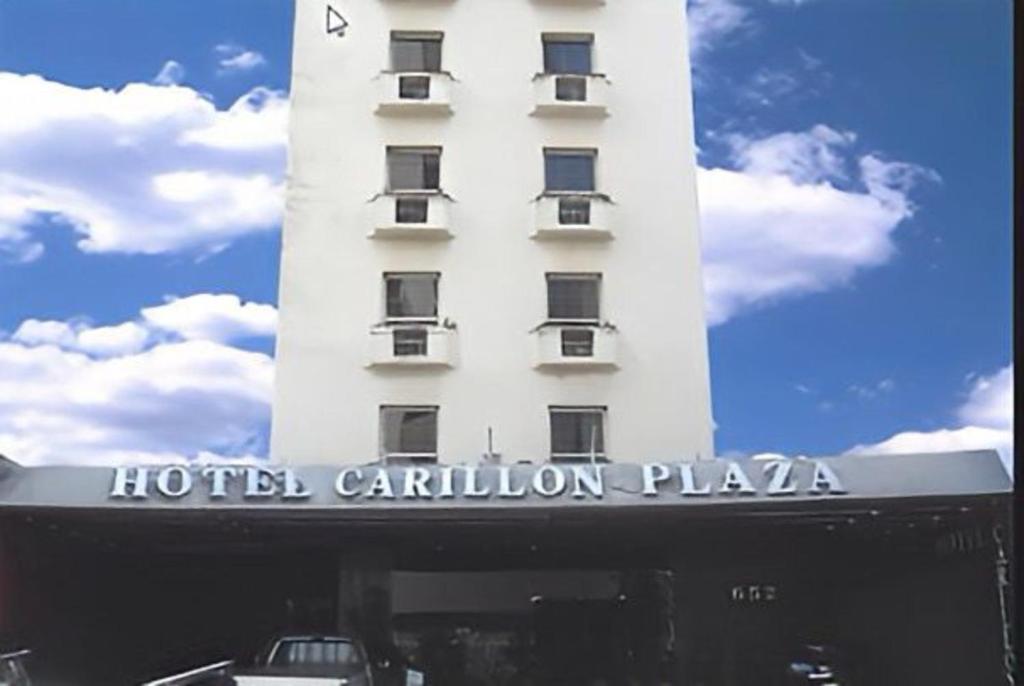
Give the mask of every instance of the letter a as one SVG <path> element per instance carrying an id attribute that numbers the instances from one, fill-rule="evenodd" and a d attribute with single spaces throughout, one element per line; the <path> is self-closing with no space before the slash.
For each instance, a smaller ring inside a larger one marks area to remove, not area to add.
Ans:
<path id="1" fill-rule="evenodd" d="M 843 494 L 847 493 L 836 473 L 827 465 L 821 461 L 816 461 L 812 478 L 812 484 L 809 490 L 810 493 L 815 494 L 829 493 L 832 494 Z"/>
<path id="2" fill-rule="evenodd" d="M 720 488 L 719 493 L 724 493 L 735 492 L 744 495 L 754 495 L 756 492 L 748 477 L 736 462 L 729 462 Z"/>

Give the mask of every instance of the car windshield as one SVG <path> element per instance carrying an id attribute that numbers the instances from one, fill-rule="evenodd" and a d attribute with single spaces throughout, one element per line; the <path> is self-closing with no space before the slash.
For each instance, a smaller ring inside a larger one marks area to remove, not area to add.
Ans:
<path id="1" fill-rule="evenodd" d="M 362 661 L 361 652 L 357 646 L 350 641 L 337 639 L 288 639 L 280 642 L 274 652 L 270 662 L 270 666 L 350 666 L 359 665 Z"/>

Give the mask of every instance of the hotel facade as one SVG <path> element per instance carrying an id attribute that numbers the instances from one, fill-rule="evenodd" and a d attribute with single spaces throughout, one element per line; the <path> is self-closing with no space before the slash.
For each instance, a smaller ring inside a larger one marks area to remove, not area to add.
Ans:
<path id="1" fill-rule="evenodd" d="M 677 1 L 494 0 L 487 2 L 383 0 L 335 4 L 347 27 L 327 35 L 322 1 L 297 3 L 293 72 L 288 203 L 284 229 L 272 455 L 280 462 L 307 464 L 359 460 L 475 462 L 484 454 L 509 463 L 578 460 L 706 459 L 714 456 L 700 264 L 692 108 L 683 4 Z"/>

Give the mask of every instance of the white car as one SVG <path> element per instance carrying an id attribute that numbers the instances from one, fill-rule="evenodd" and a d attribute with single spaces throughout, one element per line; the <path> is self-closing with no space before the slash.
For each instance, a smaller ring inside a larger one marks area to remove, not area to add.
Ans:
<path id="1" fill-rule="evenodd" d="M 31 682 L 25 665 L 25 661 L 31 651 L 26 650 L 19 650 L 21 651 L 0 654 L 0 686 L 31 686 Z"/>
<path id="2" fill-rule="evenodd" d="M 142 686 L 375 686 L 375 681 L 366 650 L 359 641 L 347 637 L 310 635 L 306 636 L 284 636 L 275 640 L 253 668 L 237 671 L 232 661 L 225 661 L 149 682 Z M 424 674 L 414 670 L 405 669 L 405 686 L 425 686 Z M 23 686 L 18 681 L 10 686 Z M 0 681 L 0 686 L 8 685 Z"/>
<path id="3" fill-rule="evenodd" d="M 373 686 L 373 675 L 366 651 L 360 642 L 350 638 L 334 636 L 285 636 L 276 640 L 261 661 L 261 665 L 254 670 L 233 674 L 236 686 Z"/>

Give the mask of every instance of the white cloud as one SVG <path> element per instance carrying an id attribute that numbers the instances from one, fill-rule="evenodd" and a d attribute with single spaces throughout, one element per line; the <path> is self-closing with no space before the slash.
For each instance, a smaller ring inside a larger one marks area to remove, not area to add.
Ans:
<path id="1" fill-rule="evenodd" d="M 224 111 L 195 90 L 183 86 L 131 83 L 119 90 L 71 87 L 37 76 L 0 72 L 0 176 L 0 256 L 23 262 L 40 257 L 43 248 L 28 229 L 40 215 L 56 215 L 81 236 L 79 246 L 83 251 L 154 254 L 188 250 L 215 252 L 243 234 L 274 229 L 279 225 L 283 204 L 287 111 L 286 95 L 262 88 L 254 89 Z"/>
<path id="2" fill-rule="evenodd" d="M 32 218 L 37 209 L 35 198 L 30 195 L 18 195 L 4 192 L 2 182 L 2 165 L 0 165 L 0 259 L 17 264 L 32 262 L 42 256 L 44 249 L 42 244 L 32 238 L 31 234 L 23 228 Z"/>
<path id="3" fill-rule="evenodd" d="M 698 185 L 701 213 L 708 324 L 719 325 L 742 311 L 806 293 L 822 291 L 848 282 L 858 270 L 883 264 L 894 254 L 893 232 L 915 212 L 908 193 L 918 179 L 938 179 L 934 172 L 906 163 L 885 161 L 871 154 L 853 160 L 848 150 L 857 137 L 819 125 L 805 132 L 788 132 L 757 139 L 741 136 L 727 137 L 734 168 L 698 168 Z M 855 172 L 860 188 L 846 183 Z"/>
<path id="4" fill-rule="evenodd" d="M 12 341 L 28 346 L 51 345 L 70 350 L 106 357 L 138 353 L 143 349 L 150 335 L 146 328 L 136 322 L 126 322 L 118 325 L 94 328 L 84 321 L 61 321 L 29 319 L 22 322 L 11 337 Z"/>
<path id="5" fill-rule="evenodd" d="M 756 29 L 758 24 L 751 11 L 754 3 L 749 0 L 687 0 L 687 21 L 689 33 L 691 60 L 696 63 L 709 52 L 736 34 Z M 769 0 L 770 4 L 798 6 L 812 0 Z"/>
<path id="6" fill-rule="evenodd" d="M 153 84 L 164 86 L 171 86 L 180 84 L 184 80 L 185 74 L 185 68 L 179 63 L 173 60 L 169 60 L 163 66 L 158 74 L 153 80 Z"/>
<path id="7" fill-rule="evenodd" d="M 210 296 L 220 303 L 204 328 L 202 314 L 184 318 L 188 340 L 169 339 L 145 318 L 112 326 L 92 327 L 82 322 L 27 321 L 0 344 L 0 452 L 23 464 L 148 462 L 187 459 L 251 459 L 264 448 L 271 398 L 273 363 L 269 355 L 232 348 L 221 341 L 242 335 L 267 334 L 267 305 L 224 305 L 232 296 Z M 162 306 L 178 305 L 179 319 L 192 303 L 207 302 L 199 295 Z M 221 340 L 207 340 L 200 337 L 204 329 Z M 233 312 L 237 323 L 215 323 L 218 318 L 231 320 Z"/>
<path id="8" fill-rule="evenodd" d="M 958 411 L 958 418 L 963 422 L 984 426 L 1008 429 L 1012 428 L 1013 420 L 1013 365 L 1011 364 L 990 377 L 981 377 L 974 382 L 967 401 Z"/>
<path id="9" fill-rule="evenodd" d="M 738 96 L 745 100 L 756 102 L 764 106 L 771 106 L 780 99 L 791 97 L 803 85 L 799 75 L 784 69 L 762 67 L 752 74 L 744 85 L 738 89 Z"/>
<path id="10" fill-rule="evenodd" d="M 110 357 L 137 353 L 144 348 L 150 337 L 150 332 L 143 326 L 135 322 L 126 322 L 118 325 L 83 329 L 77 333 L 77 347 L 84 352 L 103 357 Z"/>
<path id="11" fill-rule="evenodd" d="M 691 60 L 696 62 L 720 41 L 744 27 L 749 25 L 749 9 L 735 0 L 689 0 L 687 11 Z"/>
<path id="12" fill-rule="evenodd" d="M 198 294 L 189 297 L 169 300 L 166 304 L 156 307 L 144 308 L 141 313 L 145 322 L 151 326 L 176 333 L 187 339 L 203 339 L 222 342 L 253 336 L 270 336 L 274 334 L 277 322 L 277 309 L 271 305 L 255 303 L 242 303 L 237 296 L 229 294 Z"/>
<path id="13" fill-rule="evenodd" d="M 831 179 L 846 179 L 844 148 L 855 142 L 856 136 L 851 132 L 839 132 L 823 125 L 817 125 L 805 132 L 785 132 L 758 139 L 754 139 L 741 135 L 733 135 L 728 137 L 734 163 L 746 173 L 756 176 L 785 176 L 798 184 L 815 184 Z"/>
<path id="14" fill-rule="evenodd" d="M 891 379 L 883 379 L 877 383 L 868 385 L 858 383 L 852 384 L 847 388 L 848 392 L 863 400 L 870 400 L 876 398 L 881 395 L 891 393 L 895 390 L 896 386 L 895 382 Z"/>
<path id="15" fill-rule="evenodd" d="M 220 73 L 224 74 L 251 70 L 266 64 L 266 58 L 260 53 L 235 44 L 226 43 L 215 46 L 214 50 L 219 56 Z"/>
<path id="16" fill-rule="evenodd" d="M 909 431 L 898 433 L 878 443 L 854 446 L 849 452 L 855 454 L 890 454 L 924 452 L 946 452 L 962 450 L 991 449 L 998 450 L 1009 473 L 1013 475 L 1013 364 L 990 376 L 978 378 L 974 383 L 966 400 L 956 411 L 957 426 L 933 431 Z"/>
<path id="17" fill-rule="evenodd" d="M 205 125 L 182 132 L 180 142 L 184 144 L 196 144 L 223 151 L 243 151 L 254 148 L 264 148 L 270 150 L 283 150 L 287 144 L 288 104 L 284 94 L 257 86 L 238 100 L 228 110 L 219 112 L 217 116 L 208 120 Z"/>

